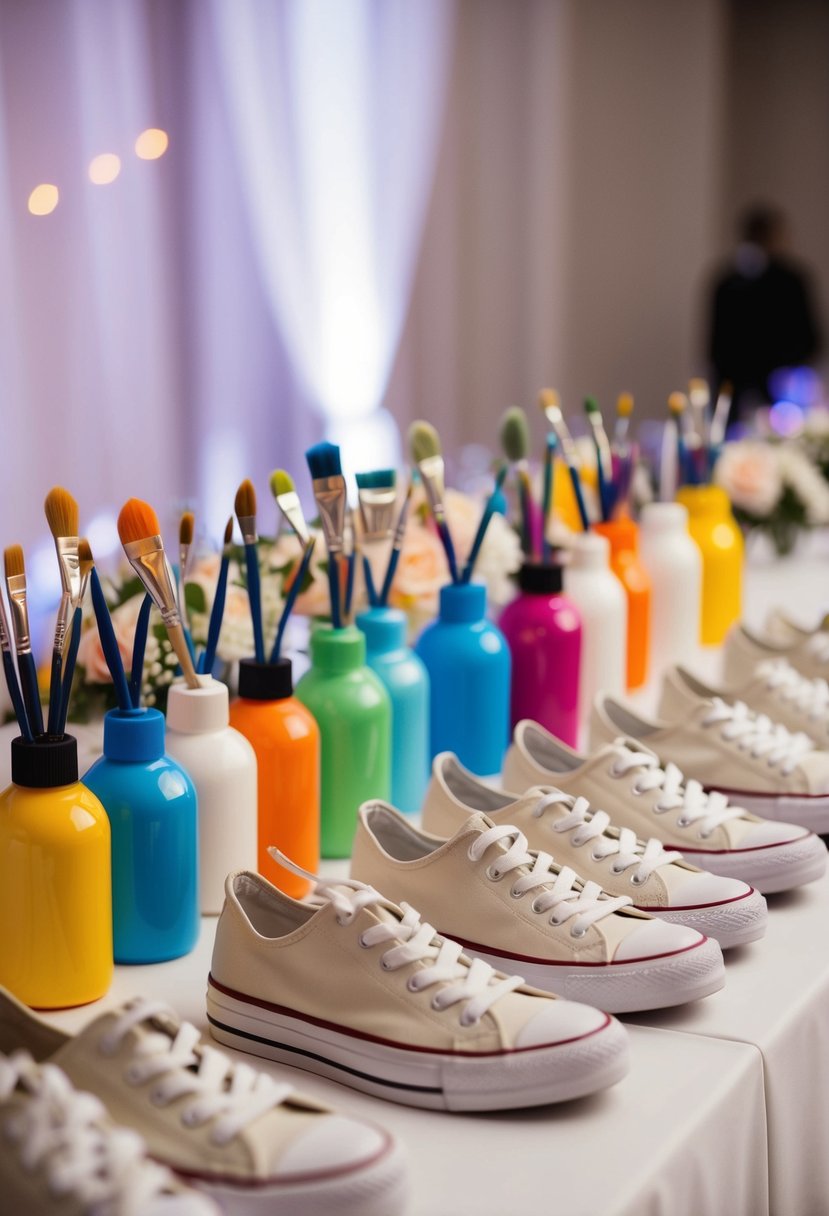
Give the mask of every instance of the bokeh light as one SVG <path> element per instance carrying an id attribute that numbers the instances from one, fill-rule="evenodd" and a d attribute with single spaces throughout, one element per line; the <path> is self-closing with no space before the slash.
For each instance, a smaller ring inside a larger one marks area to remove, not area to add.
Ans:
<path id="1" fill-rule="evenodd" d="M 145 160 L 152 160 L 157 159 L 164 155 L 169 145 L 169 138 L 167 132 L 158 128 L 148 128 L 139 134 L 135 142 L 135 152 L 138 157 Z"/>
<path id="2" fill-rule="evenodd" d="M 41 216 L 50 214 L 58 206 L 59 196 L 58 188 L 54 184 L 42 183 L 35 187 L 31 192 L 28 199 L 28 210 L 32 215 Z"/>
<path id="3" fill-rule="evenodd" d="M 118 176 L 121 169 L 121 161 L 119 156 L 113 153 L 103 153 L 93 158 L 90 163 L 88 172 L 90 181 L 94 184 L 104 185 L 113 182 Z"/>

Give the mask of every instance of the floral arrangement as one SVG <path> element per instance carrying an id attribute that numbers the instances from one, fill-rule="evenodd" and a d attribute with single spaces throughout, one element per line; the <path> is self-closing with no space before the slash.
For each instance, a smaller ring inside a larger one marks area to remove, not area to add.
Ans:
<path id="1" fill-rule="evenodd" d="M 779 442 L 754 440 L 739 440 L 725 445 L 714 469 L 713 481 L 727 492 L 737 521 L 749 531 L 758 531 L 768 535 L 780 556 L 791 552 L 801 531 L 829 524 L 829 483 L 800 440 Z"/>
<path id="2" fill-rule="evenodd" d="M 430 519 L 422 487 L 414 491 L 403 545 L 389 602 L 406 613 L 412 638 L 436 614 L 440 587 L 450 581 L 445 555 Z M 116 705 L 115 695 L 92 612 L 87 612 L 84 621 L 68 718 L 75 722 L 88 721 Z M 259 538 L 263 626 L 266 639 L 273 637 L 284 599 L 297 572 L 302 551 L 296 536 L 284 533 L 275 539 Z M 231 551 L 225 611 L 217 651 L 218 662 L 225 668 L 254 652 L 253 633 L 246 588 L 244 550 L 235 546 Z M 490 602 L 497 607 L 507 602 L 514 592 L 511 577 L 521 564 L 520 540 L 502 515 L 494 515 L 476 565 L 476 576 L 486 582 Z M 102 581 L 125 670 L 130 671 L 135 623 L 144 596 L 143 587 L 127 563 Z M 147 641 L 142 683 L 142 704 L 165 710 L 168 687 L 176 675 L 177 662 L 159 615 L 154 608 Z M 221 560 L 218 552 L 199 555 L 188 572 L 185 591 L 188 625 L 196 648 L 205 645 L 213 595 Z M 325 547 L 320 535 L 315 554 L 294 609 L 294 615 L 326 619 L 330 608 Z M 482 508 L 478 499 L 448 489 L 446 506 L 459 561 L 463 562 L 470 551 Z"/>

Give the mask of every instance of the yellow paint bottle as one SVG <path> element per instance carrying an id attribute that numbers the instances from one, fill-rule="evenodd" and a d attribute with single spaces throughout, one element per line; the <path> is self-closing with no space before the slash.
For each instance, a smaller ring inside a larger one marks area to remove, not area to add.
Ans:
<path id="1" fill-rule="evenodd" d="M 99 999 L 109 989 L 113 968 L 110 836 L 109 820 L 99 800 L 79 782 L 76 739 L 65 735 L 61 740 L 26 743 L 21 737 L 11 742 L 12 783 L 0 796 L 0 984 L 29 1006 L 46 1009 L 79 1005 Z"/>
<path id="2" fill-rule="evenodd" d="M 713 485 L 684 485 L 677 490 L 676 500 L 687 508 L 689 516 L 689 532 L 700 548 L 703 562 L 701 627 L 700 641 L 706 645 L 721 645 L 732 624 L 741 618 L 744 545 L 742 534 L 732 513 L 729 499 L 722 487 Z"/>

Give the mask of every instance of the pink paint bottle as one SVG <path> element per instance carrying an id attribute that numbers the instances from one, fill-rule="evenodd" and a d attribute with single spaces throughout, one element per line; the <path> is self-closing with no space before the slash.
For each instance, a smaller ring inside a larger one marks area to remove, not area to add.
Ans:
<path id="1" fill-rule="evenodd" d="M 563 570 L 558 563 L 544 564 L 525 562 L 519 573 L 519 594 L 503 611 L 499 624 L 507 640 L 512 656 L 511 726 L 526 718 L 534 720 L 573 747 L 577 746 L 582 621 L 576 605 L 563 594 Z"/>

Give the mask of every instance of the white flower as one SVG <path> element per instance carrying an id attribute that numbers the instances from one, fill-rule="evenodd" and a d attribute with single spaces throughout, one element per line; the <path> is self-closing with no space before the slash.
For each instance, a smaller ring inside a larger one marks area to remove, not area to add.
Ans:
<path id="1" fill-rule="evenodd" d="M 805 507 L 807 519 L 810 525 L 817 526 L 829 523 L 829 486 L 819 470 L 796 443 L 783 443 L 778 450 L 780 471 L 783 481 L 796 493 Z"/>
<path id="2" fill-rule="evenodd" d="M 765 518 L 771 515 L 779 502 L 784 486 L 779 455 L 779 449 L 770 444 L 754 441 L 739 441 L 725 445 L 714 469 L 714 481 L 724 489 L 733 505 L 758 518 Z"/>

